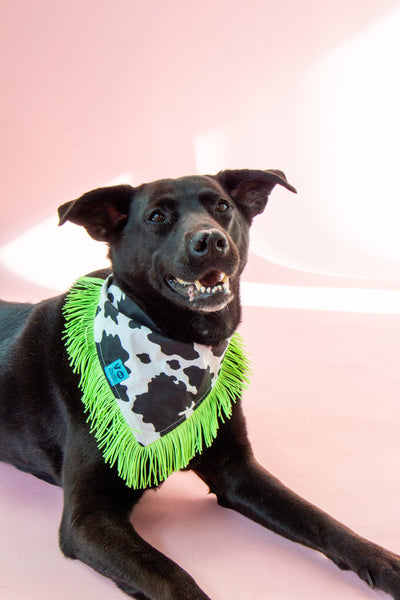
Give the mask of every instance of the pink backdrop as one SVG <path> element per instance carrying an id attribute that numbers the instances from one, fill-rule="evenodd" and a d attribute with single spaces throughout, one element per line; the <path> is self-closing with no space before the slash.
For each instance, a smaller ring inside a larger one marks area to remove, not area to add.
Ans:
<path id="1" fill-rule="evenodd" d="M 299 193 L 297 197 L 276 189 L 266 212 L 254 225 L 250 259 L 243 289 L 245 308 L 242 330 L 254 359 L 254 378 L 244 403 L 257 458 L 292 488 L 366 536 L 400 553 L 398 416 L 400 305 L 400 205 L 397 188 L 400 86 L 398 82 L 400 11 L 397 0 L 273 2 L 250 0 L 242 3 L 181 0 L 49 1 L 0 2 L 2 174 L 2 217 L 0 221 L 0 296 L 33 301 L 66 288 L 74 277 L 104 263 L 105 250 L 72 225 L 56 229 L 56 206 L 92 188 L 123 180 L 135 184 L 157 178 L 238 167 L 283 169 Z M 351 574 L 342 573 L 317 554 L 290 543 L 219 507 L 191 474 L 173 476 L 157 494 L 148 494 L 135 515 L 135 524 L 145 537 L 189 570 L 213 600 L 315 598 L 378 598 Z M 0 597 L 6 599 L 123 598 L 113 585 L 80 564 L 65 560 L 57 550 L 57 530 L 62 502 L 61 491 L 0 464 Z"/>

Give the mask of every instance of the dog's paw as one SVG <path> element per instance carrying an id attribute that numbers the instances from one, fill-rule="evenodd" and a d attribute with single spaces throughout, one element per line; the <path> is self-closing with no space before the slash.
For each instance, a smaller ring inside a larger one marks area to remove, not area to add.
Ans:
<path id="1" fill-rule="evenodd" d="M 376 588 L 386 592 L 396 600 L 400 600 L 400 556 L 393 553 L 374 544 L 368 543 L 357 556 L 353 569 L 361 579 L 367 583 L 372 589 Z"/>

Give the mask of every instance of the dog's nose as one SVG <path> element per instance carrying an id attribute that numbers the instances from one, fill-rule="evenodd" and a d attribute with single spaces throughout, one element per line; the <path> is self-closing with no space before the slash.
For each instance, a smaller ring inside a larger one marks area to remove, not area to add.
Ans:
<path id="1" fill-rule="evenodd" d="M 217 229 L 198 230 L 190 239 L 189 246 L 191 253 L 195 256 L 205 256 L 213 253 L 223 255 L 228 251 L 229 247 L 228 239 L 226 237 L 223 232 Z"/>

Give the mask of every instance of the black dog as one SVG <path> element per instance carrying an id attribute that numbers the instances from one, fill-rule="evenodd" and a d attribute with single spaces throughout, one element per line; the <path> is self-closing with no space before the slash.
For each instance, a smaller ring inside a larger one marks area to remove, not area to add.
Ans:
<path id="1" fill-rule="evenodd" d="M 135 598 L 159 600 L 205 600 L 207 596 L 187 573 L 140 538 L 131 525 L 130 512 L 145 490 L 127 486 L 115 467 L 106 463 L 87 422 L 77 375 L 72 370 L 63 340 L 65 325 L 62 309 L 66 299 L 64 295 L 33 305 L 1 302 L 0 307 L 0 390 L 0 459 L 64 489 L 64 508 L 60 531 L 60 546 L 66 556 L 79 559 L 110 578 L 125 592 Z M 124 185 L 94 190 L 59 208 L 60 225 L 68 221 L 84 226 L 94 239 L 108 242 L 114 280 L 127 297 L 131 297 L 163 334 L 181 342 L 216 346 L 231 336 L 240 321 L 239 280 L 247 259 L 248 233 L 253 217 L 262 212 L 273 187 L 279 184 L 294 192 L 281 171 L 234 170 L 221 172 L 215 176 L 196 176 L 157 181 L 134 188 Z M 400 557 L 362 538 L 292 492 L 255 462 L 246 433 L 245 422 L 238 397 L 231 418 L 221 422 L 215 442 L 193 458 L 188 465 L 208 486 L 222 506 L 234 509 L 281 535 L 322 552 L 342 569 L 351 569 L 363 580 L 400 600 Z M 106 278 L 109 273 L 103 270 L 97 277 Z"/>

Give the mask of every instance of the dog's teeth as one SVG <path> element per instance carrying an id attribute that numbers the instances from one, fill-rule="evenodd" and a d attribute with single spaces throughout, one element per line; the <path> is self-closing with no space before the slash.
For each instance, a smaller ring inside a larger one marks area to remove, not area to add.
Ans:
<path id="1" fill-rule="evenodd" d="M 225 273 L 224 276 L 222 280 L 221 280 L 223 292 L 224 291 L 226 292 L 230 290 L 230 285 L 229 278 Z"/>
<path id="2" fill-rule="evenodd" d="M 182 286 L 186 287 L 190 302 L 194 300 L 196 292 L 200 294 L 215 294 L 219 292 L 225 292 L 229 291 L 229 277 L 221 271 L 221 279 L 218 283 L 213 286 L 206 286 L 202 285 L 200 281 L 196 280 L 193 282 L 188 282 L 176 277 L 173 278 L 175 282 Z"/>

